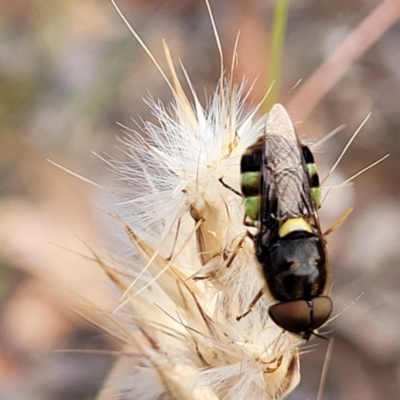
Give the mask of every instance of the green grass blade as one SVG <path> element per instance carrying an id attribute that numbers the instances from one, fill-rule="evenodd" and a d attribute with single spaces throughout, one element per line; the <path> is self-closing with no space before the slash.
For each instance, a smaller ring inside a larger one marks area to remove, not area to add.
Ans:
<path id="1" fill-rule="evenodd" d="M 273 83 L 272 89 L 263 106 L 263 111 L 267 112 L 278 99 L 280 84 L 281 60 L 282 60 L 283 46 L 286 34 L 289 4 L 289 0 L 277 0 L 275 8 L 271 44 L 270 61 L 268 70 L 267 91 Z"/>

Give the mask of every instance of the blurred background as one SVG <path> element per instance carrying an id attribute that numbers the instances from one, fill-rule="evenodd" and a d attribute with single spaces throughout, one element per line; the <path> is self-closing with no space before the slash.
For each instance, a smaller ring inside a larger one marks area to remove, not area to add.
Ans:
<path id="1" fill-rule="evenodd" d="M 106 333 L 77 315 L 72 309 L 90 317 L 95 308 L 106 306 L 115 299 L 101 270 L 86 257 L 92 248 L 115 249 L 116 240 L 105 210 L 113 200 L 106 192 L 85 183 L 52 165 L 50 159 L 110 189 L 115 185 L 103 162 L 90 152 L 106 153 L 122 157 L 114 137 L 121 133 L 116 121 L 132 127 L 135 120 L 152 118 L 143 99 L 151 95 L 167 103 L 171 98 L 168 88 L 148 57 L 128 31 L 108 0 L 74 0 L 62 2 L 39 0 L 15 0 L 0 2 L 0 399 L 31 400 L 94 399 L 114 360 L 107 351 L 118 348 Z M 387 153 L 391 154 L 389 159 L 356 179 L 353 185 L 331 191 L 322 208 L 321 221 L 326 228 L 349 207 L 355 205 L 355 210 L 345 223 L 328 238 L 335 309 L 339 313 L 363 293 L 362 297 L 330 324 L 335 341 L 323 399 L 394 399 L 400 397 L 400 280 L 398 264 L 400 257 L 400 135 L 400 24 L 396 24 L 381 37 L 345 75 L 302 123 L 292 112 L 300 135 L 315 143 L 341 124 L 347 127 L 321 146 L 316 156 L 322 177 L 328 171 L 352 134 L 370 111 L 372 116 L 340 164 L 330 183 L 339 183 Z M 204 0 L 120 0 L 119 4 L 127 18 L 164 67 L 162 39 L 166 39 L 175 60 L 181 59 L 201 99 L 214 92 L 219 74 L 219 57 Z M 305 0 L 291 3 L 283 58 L 280 101 L 286 102 L 303 87 L 299 79 L 307 80 L 319 66 L 338 46 L 381 2 L 377 0 L 346 0 L 326 1 Z M 213 0 L 212 6 L 220 34 L 228 69 L 236 36 L 240 32 L 237 79 L 246 78 L 249 85 L 255 82 L 249 101 L 259 101 L 265 93 L 274 2 L 269 0 Z M 302 382 L 289 399 L 316 398 L 327 343 L 314 339 L 318 347 L 302 356 Z M 76 353 L 57 352 L 56 349 L 76 349 Z"/>

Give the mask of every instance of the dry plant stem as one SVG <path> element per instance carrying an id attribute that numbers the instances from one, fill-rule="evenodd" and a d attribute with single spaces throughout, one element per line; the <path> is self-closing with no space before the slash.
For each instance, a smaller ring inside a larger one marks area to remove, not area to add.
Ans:
<path id="1" fill-rule="evenodd" d="M 400 19 L 400 0 L 386 0 L 379 5 L 344 41 L 331 55 L 324 63 L 299 90 L 289 103 L 287 107 L 290 113 L 296 116 L 296 120 L 302 120 L 311 112 L 318 103 L 332 88 L 355 62 L 395 23 Z"/>

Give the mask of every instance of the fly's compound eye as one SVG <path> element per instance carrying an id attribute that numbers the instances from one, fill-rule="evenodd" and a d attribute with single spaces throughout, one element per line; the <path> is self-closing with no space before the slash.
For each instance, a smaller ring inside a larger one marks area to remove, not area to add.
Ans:
<path id="1" fill-rule="evenodd" d="M 269 315 L 274 322 L 283 329 L 293 333 L 299 334 L 303 332 L 309 332 L 319 328 L 328 320 L 333 308 L 331 299 L 325 295 L 311 299 L 310 301 L 302 300 L 278 303 L 269 307 Z"/>

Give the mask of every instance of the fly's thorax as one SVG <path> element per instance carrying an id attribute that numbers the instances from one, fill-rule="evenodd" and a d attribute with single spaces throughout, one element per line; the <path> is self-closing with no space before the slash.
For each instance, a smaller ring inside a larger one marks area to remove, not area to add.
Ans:
<path id="1" fill-rule="evenodd" d="M 258 238 L 257 258 L 262 266 L 264 276 L 268 285 L 269 290 L 274 298 L 279 301 L 308 300 L 323 293 L 327 278 L 327 261 L 324 244 L 305 219 L 301 218 L 296 218 L 284 222 L 274 235 L 270 230 Z"/>

